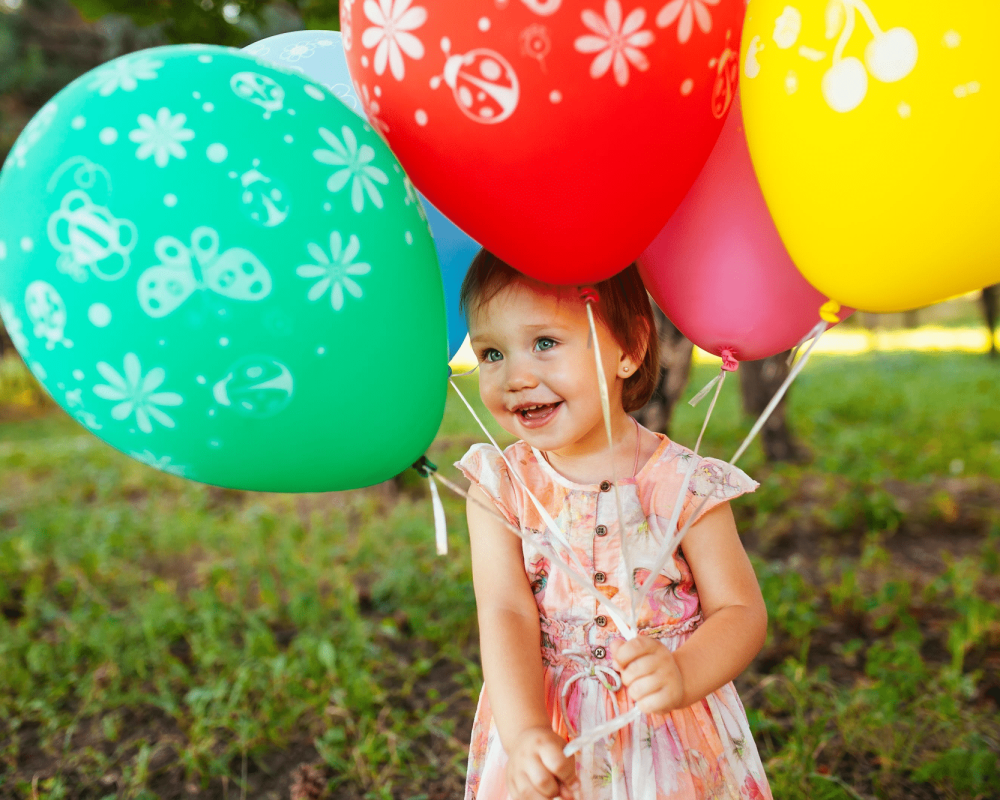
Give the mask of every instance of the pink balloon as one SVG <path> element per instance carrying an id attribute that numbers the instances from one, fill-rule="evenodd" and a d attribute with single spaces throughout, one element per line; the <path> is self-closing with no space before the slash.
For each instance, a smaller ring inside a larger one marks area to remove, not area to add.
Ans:
<path id="1" fill-rule="evenodd" d="M 645 285 L 660 308 L 685 336 L 707 352 L 741 361 L 761 359 L 794 347 L 820 320 L 819 309 L 828 300 L 802 277 L 788 254 L 773 223 L 754 172 L 744 134 L 741 107 L 737 95 L 718 140 L 702 172 L 672 217 L 637 262 Z M 845 309 L 838 314 L 842 320 L 851 310 Z"/>

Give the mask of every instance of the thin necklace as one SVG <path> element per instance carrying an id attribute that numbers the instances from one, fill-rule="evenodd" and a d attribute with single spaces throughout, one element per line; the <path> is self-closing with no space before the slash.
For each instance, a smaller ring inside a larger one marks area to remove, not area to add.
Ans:
<path id="1" fill-rule="evenodd" d="M 636 436 L 637 440 L 632 477 L 634 478 L 637 474 L 640 452 L 641 435 L 640 434 L 640 426 L 638 422 L 635 418 L 632 418 L 636 428 Z M 546 451 L 540 451 L 543 457 L 548 464 L 552 466 Z"/>

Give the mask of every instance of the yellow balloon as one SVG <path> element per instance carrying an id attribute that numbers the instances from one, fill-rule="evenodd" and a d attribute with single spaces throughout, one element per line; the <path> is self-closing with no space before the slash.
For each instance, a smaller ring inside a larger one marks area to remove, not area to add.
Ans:
<path id="1" fill-rule="evenodd" d="M 842 304 L 879 313 L 913 309 L 1000 281 L 1000 62 L 995 51 L 1000 25 L 999 0 L 750 0 L 744 26 L 740 62 L 744 122 L 751 155 L 765 198 L 786 247 L 801 272 L 816 288 Z"/>

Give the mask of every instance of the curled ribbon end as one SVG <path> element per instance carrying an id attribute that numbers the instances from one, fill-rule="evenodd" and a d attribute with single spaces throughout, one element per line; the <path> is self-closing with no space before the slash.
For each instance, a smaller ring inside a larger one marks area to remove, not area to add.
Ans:
<path id="1" fill-rule="evenodd" d="M 739 363 L 732 351 L 728 348 L 721 350 L 720 356 L 722 360 L 722 370 L 729 372 L 733 372 L 738 371 Z"/>
<path id="2" fill-rule="evenodd" d="M 841 322 L 839 314 L 842 308 L 841 304 L 833 300 L 829 300 L 821 306 L 819 310 L 819 315 L 822 320 L 832 325 Z"/>

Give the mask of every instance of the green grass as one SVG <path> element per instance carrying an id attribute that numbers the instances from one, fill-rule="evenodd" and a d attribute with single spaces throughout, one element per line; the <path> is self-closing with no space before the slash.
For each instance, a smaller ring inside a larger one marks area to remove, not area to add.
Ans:
<path id="1" fill-rule="evenodd" d="M 426 484 L 415 473 L 369 490 L 306 497 L 242 493 L 195 485 L 137 464 L 96 440 L 58 412 L 37 415 L 41 398 L 30 377 L 9 359 L 0 370 L 0 421 L 0 466 L 0 796 L 51 798 L 149 798 L 202 792 L 212 797 L 286 797 L 294 767 L 313 763 L 334 798 L 450 798 L 460 795 L 471 719 L 481 679 L 463 502 L 445 495 L 452 549 L 448 558 L 436 558 Z M 815 455 L 813 464 L 766 468 L 755 445 L 742 464 L 763 486 L 735 507 L 770 610 L 768 644 L 739 683 L 775 798 L 984 798 L 1000 795 L 999 681 L 1000 657 L 1000 420 L 994 395 L 1000 371 L 981 356 L 905 354 L 815 358 L 792 391 L 790 421 Z M 431 457 L 453 479 L 452 462 L 483 436 L 453 393 Z M 725 388 L 702 451 L 728 459 L 751 424 L 738 410 L 738 388 L 732 380 Z M 683 405 L 676 413 L 674 435 L 693 444 L 705 410 Z M 475 377 L 458 380 L 481 415 Z M 688 397 L 712 376 L 710 368 L 696 368 Z"/>

